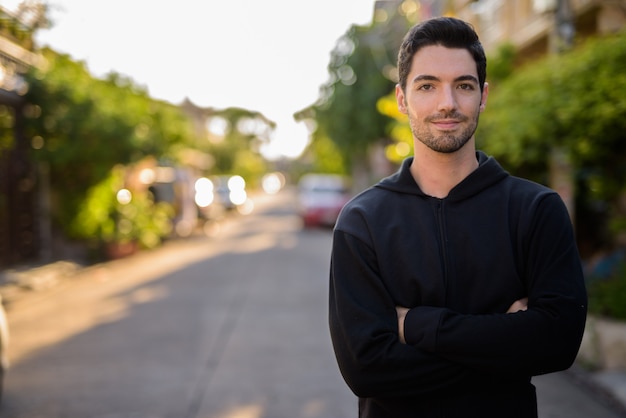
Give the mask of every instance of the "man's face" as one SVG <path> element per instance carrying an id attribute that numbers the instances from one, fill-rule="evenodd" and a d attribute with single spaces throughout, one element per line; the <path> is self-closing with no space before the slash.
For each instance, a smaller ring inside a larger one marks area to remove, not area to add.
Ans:
<path id="1" fill-rule="evenodd" d="M 408 115 L 411 129 L 415 140 L 419 141 L 434 151 L 442 153 L 453 153 L 460 149 L 472 139 L 477 126 L 479 114 L 484 108 L 489 89 L 486 83 L 481 94 L 475 62 L 467 49 L 452 49 L 437 45 L 422 47 L 413 57 L 411 69 L 408 78 L 405 92 L 397 85 L 396 96 L 400 111 Z"/>

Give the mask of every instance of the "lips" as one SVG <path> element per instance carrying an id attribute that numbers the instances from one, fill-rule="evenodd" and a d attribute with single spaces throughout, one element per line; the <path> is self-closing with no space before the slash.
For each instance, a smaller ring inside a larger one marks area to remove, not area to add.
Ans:
<path id="1" fill-rule="evenodd" d="M 460 125 L 462 121 L 458 120 L 435 120 L 437 121 L 432 121 L 432 122 L 435 126 L 441 130 L 451 130 L 456 128 Z"/>

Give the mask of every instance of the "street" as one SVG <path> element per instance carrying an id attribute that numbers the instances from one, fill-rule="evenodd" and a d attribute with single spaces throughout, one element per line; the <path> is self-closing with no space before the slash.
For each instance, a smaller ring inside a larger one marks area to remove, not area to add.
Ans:
<path id="1" fill-rule="evenodd" d="M 1 417 L 10 418 L 128 418 L 356 418 L 357 400 L 344 384 L 336 365 L 327 328 L 327 292 L 331 231 L 326 229 L 303 230 L 294 211 L 293 196 L 285 191 L 277 196 L 260 198 L 252 215 L 235 217 L 224 224 L 216 237 L 200 237 L 168 243 L 164 247 L 119 260 L 91 267 L 52 288 L 23 295 L 8 307 L 11 334 L 11 368 L 6 378 Z M 562 373 L 537 378 L 540 418 L 619 418 L 591 393 Z"/>

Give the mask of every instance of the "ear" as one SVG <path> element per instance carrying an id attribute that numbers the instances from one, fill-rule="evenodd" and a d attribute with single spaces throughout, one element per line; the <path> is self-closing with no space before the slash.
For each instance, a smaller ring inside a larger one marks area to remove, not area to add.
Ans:
<path id="1" fill-rule="evenodd" d="M 403 91 L 400 85 L 398 84 L 397 83 L 395 91 L 396 99 L 399 111 L 404 114 L 407 114 L 406 99 Z"/>
<path id="2" fill-rule="evenodd" d="M 489 86 L 485 81 L 482 93 L 480 106 L 479 108 L 480 112 L 483 112 L 486 106 L 489 89 Z"/>

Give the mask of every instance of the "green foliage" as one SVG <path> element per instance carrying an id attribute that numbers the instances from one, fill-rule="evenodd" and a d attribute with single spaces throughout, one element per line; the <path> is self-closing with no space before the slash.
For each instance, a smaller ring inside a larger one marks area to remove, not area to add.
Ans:
<path id="1" fill-rule="evenodd" d="M 415 23 L 417 9 L 391 7 L 384 11 L 385 19 L 376 20 L 369 26 L 353 25 L 338 41 L 331 55 L 328 67 L 329 79 L 320 89 L 320 97 L 316 103 L 294 114 L 296 121 L 314 121 L 316 127 L 311 136 L 311 141 L 301 162 L 312 171 L 354 175 L 355 184 L 369 184 L 373 179 L 365 178 L 369 172 L 369 155 L 374 145 L 388 143 L 388 127 L 390 116 L 377 110 L 379 100 L 393 91 L 397 79 L 396 68 L 397 50 L 407 29 Z"/>
<path id="2" fill-rule="evenodd" d="M 0 5 L 0 35 L 9 39 L 30 51 L 33 46 L 33 36 L 35 31 L 41 28 L 49 27 L 50 23 L 47 16 L 49 7 L 47 4 L 35 1 L 21 1 L 13 11 L 9 13 L 5 8 Z"/>
<path id="3" fill-rule="evenodd" d="M 396 100 L 395 93 L 391 93 L 380 99 L 378 103 L 378 111 L 394 120 L 388 124 L 389 137 L 393 142 L 386 147 L 385 152 L 387 159 L 394 163 L 399 164 L 407 157 L 413 153 L 414 146 L 412 133 L 408 121 L 408 116 L 400 112 Z"/>
<path id="4" fill-rule="evenodd" d="M 318 128 L 313 137 L 313 141 L 323 141 L 328 137 L 334 142 L 344 162 L 350 167 L 354 161 L 360 162 L 365 160 L 369 145 L 386 137 L 386 126 L 389 118 L 377 111 L 377 101 L 394 89 L 394 82 L 385 76 L 385 71 L 394 65 L 389 53 L 394 43 L 375 38 L 375 28 L 352 26 L 346 35 L 340 40 L 332 53 L 329 66 L 330 80 L 322 89 L 322 97 L 313 109 Z M 389 50 L 381 49 L 380 44 L 388 46 Z"/>
<path id="5" fill-rule="evenodd" d="M 626 183 L 626 142 L 623 137 L 626 130 L 626 78 L 626 32 L 615 36 L 590 40 L 569 53 L 549 57 L 526 66 L 500 82 L 490 92 L 486 111 L 482 115 L 477 134 L 478 146 L 496 157 L 512 172 L 544 183 L 547 176 L 547 156 L 554 145 L 564 148 L 574 167 L 577 187 L 576 195 L 582 197 L 577 204 L 590 207 L 600 202 L 615 207 Z"/>
<path id="6" fill-rule="evenodd" d="M 164 202 L 155 203 L 149 193 L 145 189 L 132 192 L 132 199 L 127 203 L 118 202 L 117 194 L 124 186 L 125 168 L 118 166 L 113 168 L 107 178 L 90 188 L 81 204 L 77 214 L 70 226 L 70 230 L 73 237 L 99 243 L 117 243 L 136 242 L 143 248 L 153 248 L 160 244 L 162 240 L 170 234 L 172 227 L 171 220 L 174 212 L 172 206 Z"/>
<path id="7" fill-rule="evenodd" d="M 3 151 L 12 149 L 14 146 L 14 137 L 15 133 L 13 129 L 14 122 L 14 118 L 12 109 L 8 106 L 4 105 L 0 105 L 0 154 Z"/>
<path id="8" fill-rule="evenodd" d="M 227 108 L 227 109 L 212 112 L 211 117 L 221 119 L 226 127 L 222 134 L 211 134 L 203 149 L 210 153 L 214 159 L 213 174 L 238 174 L 246 179 L 248 184 L 252 184 L 255 178 L 260 178 L 267 170 L 266 161 L 261 157 L 260 150 L 261 146 L 269 140 L 270 131 L 275 127 L 275 123 L 269 120 L 258 112 L 237 108 Z"/>
<path id="9" fill-rule="evenodd" d="M 520 71 L 499 84 L 497 89 L 490 90 L 486 111 L 482 114 L 477 135 L 478 146 L 496 157 L 511 170 L 521 170 L 526 165 L 539 166 L 544 163 L 549 148 L 564 137 L 564 130 L 555 117 L 554 91 L 555 87 L 551 76 L 552 72 L 549 61 L 544 61 Z"/>
<path id="10" fill-rule="evenodd" d="M 589 306 L 589 312 L 598 315 L 611 317 L 617 319 L 626 319 L 626 263 L 622 262 L 609 278 L 601 279 L 599 278 L 592 280 L 588 286 Z"/>
<path id="11" fill-rule="evenodd" d="M 118 204 L 116 198 L 117 191 L 123 187 L 123 183 L 122 170 L 120 168 L 112 170 L 110 176 L 89 189 L 85 199 L 81 204 L 78 212 L 71 225 L 70 230 L 73 236 L 78 238 L 97 239 L 104 241 L 110 241 L 114 240 L 116 232 L 116 222 L 114 214 L 116 213 Z"/>
<path id="12" fill-rule="evenodd" d="M 614 200 L 626 184 L 626 143 L 623 136 L 626 131 L 626 75 L 626 32 L 619 36 L 593 40 L 578 52 L 565 57 L 560 73 L 561 84 L 563 92 L 560 96 L 559 108 L 556 114 L 561 124 L 568 127 L 566 142 L 576 163 L 585 174 L 584 185 L 591 191 L 594 198 L 605 200 Z M 601 182 L 593 181 L 601 177 Z"/>
<path id="13" fill-rule="evenodd" d="M 172 231 L 172 225 L 171 220 L 174 214 L 174 211 L 171 205 L 165 202 L 161 202 L 155 203 L 148 192 L 134 194 L 130 203 L 119 206 L 116 215 L 118 220 L 116 233 L 114 241 L 121 242 L 136 241 L 143 248 L 153 248 L 159 245 Z"/>
<path id="14" fill-rule="evenodd" d="M 221 173 L 224 174 L 233 173 L 242 176 L 246 181 L 246 185 L 249 190 L 260 186 L 260 181 L 264 173 L 267 173 L 268 169 L 267 162 L 258 153 L 246 148 L 236 151 L 234 162 L 231 171 Z"/>
<path id="15" fill-rule="evenodd" d="M 336 143 L 326 136 L 320 136 L 311 146 L 311 152 L 317 157 L 313 159 L 312 165 L 309 169 L 313 172 L 328 173 L 341 174 L 345 174 L 345 163 L 341 153 L 338 149 Z"/>
<path id="16" fill-rule="evenodd" d="M 115 165 L 132 163 L 150 155 L 176 162 L 180 148 L 191 146 L 196 141 L 190 122 L 177 106 L 151 99 L 145 90 L 135 85 L 131 80 L 114 73 L 103 80 L 93 78 L 82 63 L 75 62 L 68 56 L 47 49 L 42 52 L 47 61 L 47 67 L 43 70 L 34 69 L 28 75 L 29 91 L 26 97 L 28 103 L 25 127 L 26 135 L 42 145 L 34 152 L 34 158 L 44 161 L 50 166 L 50 185 L 53 197 L 53 220 L 66 230 L 76 215 L 87 190 L 104 179 Z"/>
<path id="17" fill-rule="evenodd" d="M 488 67 L 489 79 L 489 83 L 492 85 L 504 80 L 514 73 L 515 68 L 516 52 L 515 46 L 509 43 L 505 43 L 498 47 L 495 54 L 492 56 L 488 57 L 489 69 Z"/>

